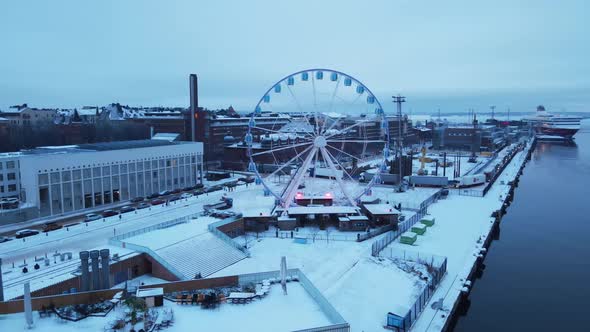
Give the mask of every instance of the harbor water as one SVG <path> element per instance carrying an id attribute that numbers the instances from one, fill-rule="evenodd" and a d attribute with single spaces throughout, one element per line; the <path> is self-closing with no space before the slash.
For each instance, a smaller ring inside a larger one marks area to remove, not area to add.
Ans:
<path id="1" fill-rule="evenodd" d="M 451 329 L 456 332 L 471 331 L 590 331 L 590 120 L 582 122 L 582 128 L 576 136 L 575 143 L 539 142 L 530 162 L 526 166 L 515 191 L 514 200 L 501 222 L 482 265 L 479 269 L 469 297 L 463 300 Z"/>

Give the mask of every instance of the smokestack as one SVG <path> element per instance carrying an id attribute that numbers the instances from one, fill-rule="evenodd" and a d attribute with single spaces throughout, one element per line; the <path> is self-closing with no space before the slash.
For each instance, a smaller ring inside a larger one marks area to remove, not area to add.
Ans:
<path id="1" fill-rule="evenodd" d="M 92 289 L 95 290 L 99 290 L 100 288 L 99 264 L 99 251 L 97 250 L 93 250 L 91 251 L 90 252 L 91 263 L 92 269 Z"/>
<path id="2" fill-rule="evenodd" d="M 31 328 L 33 325 L 32 306 L 32 302 L 30 288 L 30 283 L 27 281 L 24 285 L 24 304 L 25 318 L 27 325 L 28 328 Z"/>
<path id="3" fill-rule="evenodd" d="M 189 78 L 190 92 L 190 104 L 191 126 L 191 141 L 195 142 L 195 118 L 196 112 L 198 108 L 198 82 L 196 74 L 190 74 Z"/>
<path id="4" fill-rule="evenodd" d="M 4 301 L 3 290 L 3 286 L 2 275 L 3 277 L 2 270 L 2 260 L 0 257 L 0 302 Z"/>
<path id="5" fill-rule="evenodd" d="M 89 291 L 90 289 L 89 263 L 89 252 L 87 251 L 80 251 L 79 255 L 81 262 L 81 291 Z"/>
<path id="6" fill-rule="evenodd" d="M 110 287 L 110 277 L 109 258 L 110 254 L 109 249 L 102 249 L 100 251 L 102 270 L 102 288 L 105 289 L 109 289 Z"/>

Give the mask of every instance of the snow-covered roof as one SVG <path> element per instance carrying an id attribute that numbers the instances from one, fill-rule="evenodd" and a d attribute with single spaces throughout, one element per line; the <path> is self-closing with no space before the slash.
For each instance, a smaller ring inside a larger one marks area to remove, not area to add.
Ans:
<path id="1" fill-rule="evenodd" d="M 386 204 L 367 204 L 363 206 L 366 208 L 369 213 L 370 213 L 374 215 L 380 215 L 385 214 L 389 215 L 398 214 L 400 213 L 391 206 L 392 205 Z"/>
<path id="2" fill-rule="evenodd" d="M 155 140 L 159 140 L 170 141 L 170 142 L 179 140 L 180 136 L 180 134 L 176 133 L 157 133 L 150 139 Z"/>
<path id="3" fill-rule="evenodd" d="M 164 293 L 163 288 L 159 287 L 160 288 L 154 288 L 138 289 L 136 293 L 136 296 L 139 297 L 145 297 L 162 296 Z"/>
<path id="4" fill-rule="evenodd" d="M 402 237 L 412 238 L 416 238 L 417 236 L 417 234 L 413 232 L 409 231 L 402 233 Z"/>
<path id="5" fill-rule="evenodd" d="M 292 207 L 287 209 L 288 215 L 297 215 L 318 214 L 352 214 L 357 213 L 357 209 L 355 207 L 347 206 L 301 206 L 299 207 Z"/>

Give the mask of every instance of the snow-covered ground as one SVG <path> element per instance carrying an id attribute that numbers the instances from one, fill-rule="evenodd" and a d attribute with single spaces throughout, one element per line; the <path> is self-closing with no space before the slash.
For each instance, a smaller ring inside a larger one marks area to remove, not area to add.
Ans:
<path id="1" fill-rule="evenodd" d="M 279 269 L 281 257 L 286 255 L 288 267 L 300 268 L 351 325 L 353 331 L 374 331 L 383 329 L 387 312 L 402 312 L 413 304 L 425 284 L 414 274 L 403 270 L 388 260 L 379 260 L 371 257 L 371 243 L 384 235 L 363 242 L 318 240 L 307 244 L 294 243 L 293 239 L 240 237 L 235 240 L 250 247 L 251 257 L 242 260 L 212 275 L 219 276 L 275 270 Z M 437 220 L 412 247 L 395 242 L 385 250 L 412 250 L 448 257 L 447 273 L 430 301 L 444 298 L 443 310 L 434 310 L 429 303 L 414 326 L 412 331 L 440 331 L 463 285 L 462 281 L 475 262 L 478 249 L 491 228 L 491 213 L 499 208 L 510 187 L 505 184 L 514 178 L 527 153 L 526 150 L 518 153 L 484 198 L 452 195 L 431 205 L 427 212 Z M 220 191 L 165 207 L 156 207 L 127 216 L 121 221 L 114 218 L 106 222 L 98 221 L 85 226 L 52 232 L 49 236 L 30 237 L 25 242 L 13 241 L 0 245 L 0 255 L 15 260 L 56 250 L 76 252 L 83 249 L 92 249 L 105 245 L 114 233 L 119 234 L 199 212 L 204 204 L 216 203 L 223 194 L 234 198 L 233 211 L 252 214 L 267 213 L 274 203 L 272 196 L 264 196 L 262 186 L 240 186 L 231 192 Z M 290 330 L 329 324 L 327 320 L 323 322 L 313 313 L 319 310 L 315 303 L 299 299 L 297 304 L 278 302 L 258 310 L 250 311 L 242 317 L 231 305 L 225 305 L 215 311 L 206 311 L 195 308 L 180 308 L 175 313 L 178 323 L 174 325 L 188 330 L 201 326 L 201 320 L 208 322 L 218 330 L 226 327 L 241 330 L 249 330 L 245 323 L 254 324 L 251 329 Z M 172 239 L 195 237 L 204 232 L 211 219 L 201 217 L 194 221 L 157 232 L 158 236 L 148 233 L 137 236 L 133 240 L 156 247 L 166 246 Z M 378 197 L 386 204 L 402 203 L 402 207 L 415 208 L 438 189 L 422 188 L 409 190 L 404 193 L 395 193 L 392 187 L 374 187 L 372 198 Z M 316 186 L 309 184 L 303 190 L 305 194 L 315 195 L 338 189 L 334 181 L 321 179 Z M 304 321 L 297 318 L 297 313 L 292 314 L 293 306 L 300 310 L 312 310 L 301 314 L 305 318 L 309 315 L 311 321 L 317 318 L 317 324 L 296 325 Z M 19 315 L 0 316 L 0 326 L 14 326 L 3 324 Z M 51 330 L 58 322 L 49 322 L 46 330 Z M 270 184 L 275 189 L 280 188 L 284 183 Z M 285 328 L 277 328 L 276 322 L 287 324 Z M 92 328 L 81 323 L 75 329 Z M 99 323 L 93 327 L 101 327 L 106 325 L 106 321 Z M 18 329 L 22 328 L 22 314 L 20 319 Z M 265 316 L 264 312 L 273 312 L 272 316 Z M 347 184 L 361 188 L 358 183 Z M 262 305 L 263 301 L 252 305 Z"/>
<path id="2" fill-rule="evenodd" d="M 172 309 L 174 316 L 174 324 L 164 330 L 169 332 L 194 331 L 259 331 L 264 332 L 291 331 L 322 326 L 331 325 L 330 321 L 323 313 L 320 308 L 299 283 L 293 282 L 288 284 L 288 295 L 284 295 L 279 285 L 272 286 L 268 295 L 263 298 L 248 304 L 222 304 L 214 309 L 203 309 L 197 306 L 180 305 L 164 300 L 164 307 L 159 309 Z M 77 322 L 64 321 L 54 316 L 40 319 L 35 312 L 34 319 L 34 330 L 43 331 L 75 332 L 80 331 L 103 331 L 104 327 L 110 322 L 125 315 L 125 306 L 120 306 L 104 317 L 90 317 Z M 0 315 L 0 327 L 2 331 L 26 331 L 24 313 Z M 142 328 L 144 324 L 136 324 L 137 329 Z"/>
<path id="3" fill-rule="evenodd" d="M 390 261 L 373 259 L 370 253 L 371 241 L 357 242 L 328 241 L 324 240 L 305 244 L 299 244 L 290 239 L 263 238 L 258 240 L 250 238 L 249 241 L 251 256 L 213 275 L 213 277 L 279 269 L 281 257 L 286 255 L 288 267 L 301 269 L 351 326 L 353 331 L 373 331 L 382 329 L 387 312 L 409 307 L 414 301 L 425 285 L 416 275 L 403 271 Z M 246 240 L 242 237 L 236 240 L 242 243 Z"/>

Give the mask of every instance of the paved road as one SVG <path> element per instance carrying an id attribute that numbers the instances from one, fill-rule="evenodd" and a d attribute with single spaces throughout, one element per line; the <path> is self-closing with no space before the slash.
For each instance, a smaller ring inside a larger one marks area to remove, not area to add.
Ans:
<path id="1" fill-rule="evenodd" d="M 224 192 L 218 191 L 209 194 L 173 202 L 168 206 L 164 205 L 153 206 L 148 209 L 139 210 L 121 215 L 121 219 L 117 216 L 107 218 L 87 223 L 82 223 L 75 226 L 37 235 L 23 239 L 17 239 L 0 244 L 0 256 L 6 264 L 22 260 L 53 253 L 57 250 L 61 251 L 91 249 L 108 243 L 108 239 L 113 236 L 181 217 L 201 212 L 203 205 L 219 201 Z"/>

